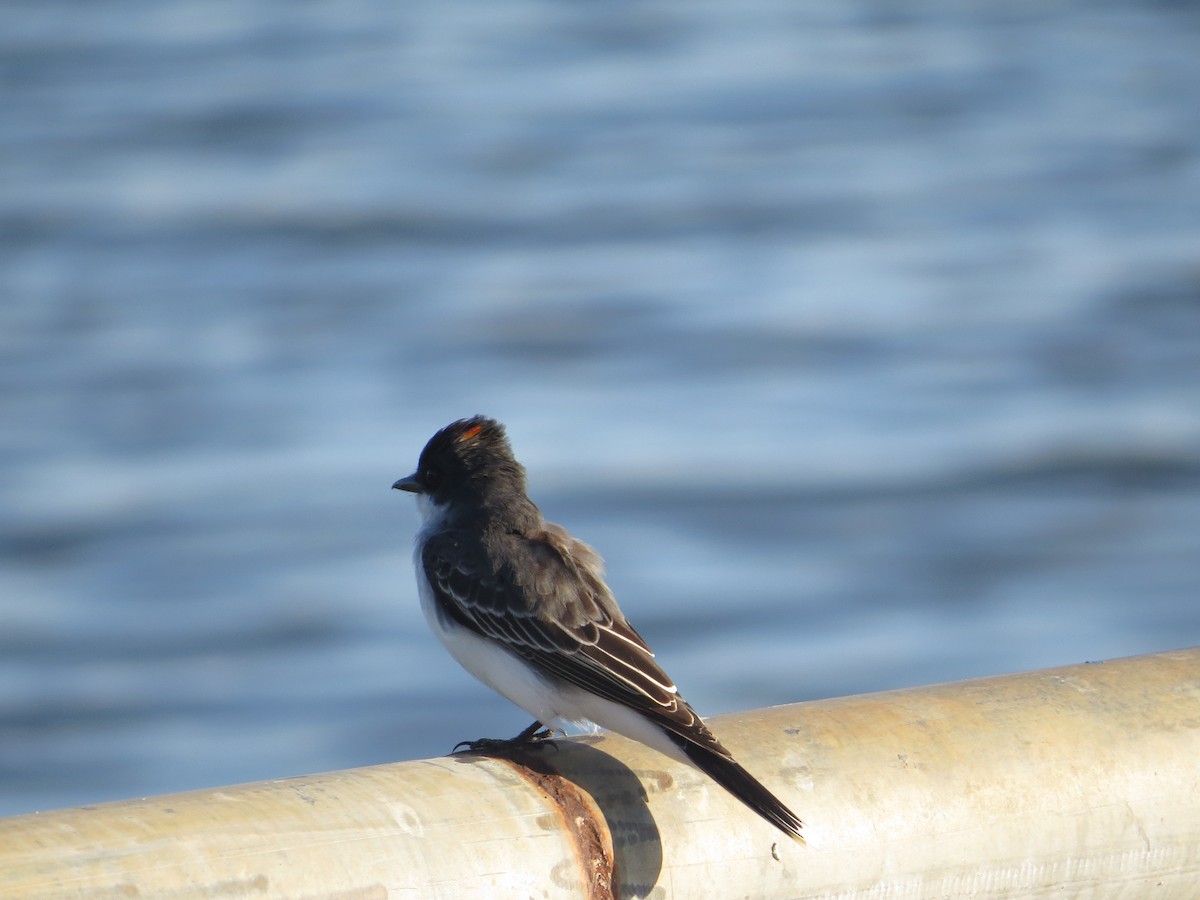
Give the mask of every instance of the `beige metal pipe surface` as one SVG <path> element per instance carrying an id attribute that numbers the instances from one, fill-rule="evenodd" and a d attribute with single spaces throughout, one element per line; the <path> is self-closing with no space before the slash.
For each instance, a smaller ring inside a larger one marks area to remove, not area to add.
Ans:
<path id="1" fill-rule="evenodd" d="M 908 898 L 991 897 L 1194 898 L 1200 895 L 1200 648 L 1000 677 L 809 703 L 714 718 L 712 725 L 736 756 L 806 820 L 807 847 L 789 842 L 698 773 L 625 740 L 607 735 L 567 740 L 508 759 L 458 756 L 0 819 L 0 897 L 404 897 Z"/>

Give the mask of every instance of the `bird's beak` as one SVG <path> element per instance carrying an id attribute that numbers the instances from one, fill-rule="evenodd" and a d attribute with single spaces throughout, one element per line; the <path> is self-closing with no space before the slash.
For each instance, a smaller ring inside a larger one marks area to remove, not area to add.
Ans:
<path id="1" fill-rule="evenodd" d="M 424 489 L 416 473 L 397 480 L 391 488 L 413 493 L 423 493 Z"/>

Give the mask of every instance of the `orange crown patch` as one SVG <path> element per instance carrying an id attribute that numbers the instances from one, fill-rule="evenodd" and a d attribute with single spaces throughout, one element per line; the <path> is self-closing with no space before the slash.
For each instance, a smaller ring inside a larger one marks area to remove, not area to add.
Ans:
<path id="1" fill-rule="evenodd" d="M 477 424 L 469 428 L 460 435 L 458 439 L 459 442 L 464 443 L 472 441 L 477 438 L 480 433 L 483 429 L 482 425 Z"/>

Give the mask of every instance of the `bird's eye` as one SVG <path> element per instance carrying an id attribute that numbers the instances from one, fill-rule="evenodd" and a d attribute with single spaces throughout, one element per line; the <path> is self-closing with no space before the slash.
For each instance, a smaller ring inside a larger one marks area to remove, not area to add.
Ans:
<path id="1" fill-rule="evenodd" d="M 421 480 L 427 489 L 436 488 L 439 484 L 443 475 L 440 470 L 434 467 L 427 467 L 421 475 Z"/>

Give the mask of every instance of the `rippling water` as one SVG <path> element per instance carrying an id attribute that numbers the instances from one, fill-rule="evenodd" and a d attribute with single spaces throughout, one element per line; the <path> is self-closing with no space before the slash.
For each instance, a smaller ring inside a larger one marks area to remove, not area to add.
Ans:
<path id="1" fill-rule="evenodd" d="M 865 2 L 406 4 L 65 1 L 0 7 L 0 178 L 0 814 L 438 754 L 462 738 L 516 733 L 525 717 L 459 672 L 419 620 L 409 554 L 417 519 L 410 499 L 387 490 L 438 426 L 479 411 L 505 419 L 543 509 L 604 552 L 617 597 L 704 713 L 1200 644 L 1200 42 L 1200 16 L 1186 3 L 914 4 L 892 11 Z"/>

